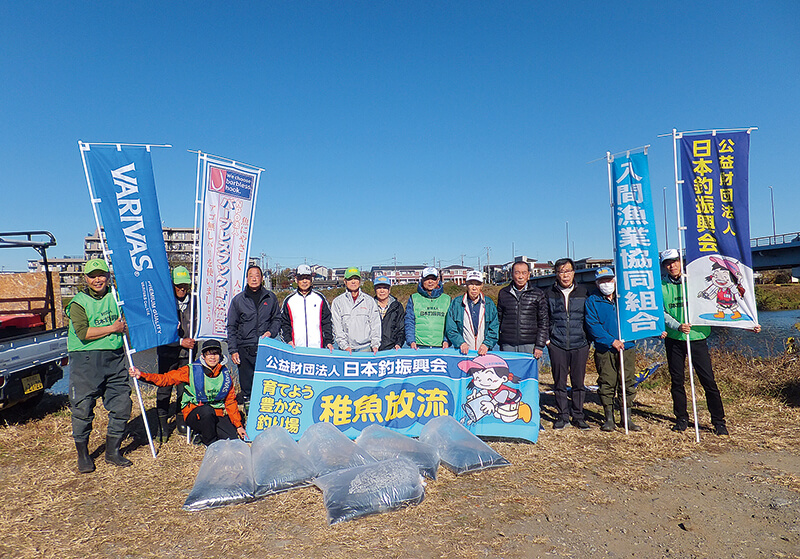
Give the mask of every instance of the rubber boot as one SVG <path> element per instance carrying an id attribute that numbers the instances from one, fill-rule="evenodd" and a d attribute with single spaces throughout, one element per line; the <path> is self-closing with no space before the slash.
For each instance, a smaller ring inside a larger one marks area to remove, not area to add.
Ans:
<path id="1" fill-rule="evenodd" d="M 600 430 L 606 432 L 610 432 L 615 431 L 616 427 L 614 420 L 613 405 L 606 405 L 608 406 L 603 406 L 604 410 L 605 420 L 604 424 L 601 426 Z"/>
<path id="2" fill-rule="evenodd" d="M 179 435 L 185 436 L 187 432 L 187 429 L 182 411 L 179 409 L 176 413 L 176 430 Z"/>
<path id="3" fill-rule="evenodd" d="M 132 465 L 131 461 L 123 457 L 120 451 L 120 446 L 122 441 L 122 437 L 115 437 L 107 436 L 105 458 L 106 462 L 121 467 L 127 467 Z"/>
<path id="4" fill-rule="evenodd" d="M 642 430 L 641 426 L 639 426 L 633 422 L 631 412 L 631 408 L 627 408 L 626 412 L 628 425 L 628 430 L 631 431 L 637 432 Z"/>
<path id="5" fill-rule="evenodd" d="M 164 415 L 158 415 L 158 430 L 157 439 L 159 443 L 165 443 L 169 440 L 168 417 L 165 413 Z"/>
<path id="6" fill-rule="evenodd" d="M 81 473 L 90 473 L 95 471 L 95 464 L 88 450 L 88 442 L 80 442 L 76 441 L 75 443 L 77 451 L 77 457 L 78 471 Z"/>

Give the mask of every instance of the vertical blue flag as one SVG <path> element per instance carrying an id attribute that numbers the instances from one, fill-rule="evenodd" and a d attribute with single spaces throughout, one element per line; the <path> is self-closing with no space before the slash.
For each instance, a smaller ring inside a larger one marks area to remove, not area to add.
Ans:
<path id="1" fill-rule="evenodd" d="M 127 323 L 132 348 L 138 351 L 178 341 L 178 322 L 157 201 L 150 153 L 143 147 L 94 145 L 80 143 L 84 152 L 90 184 L 102 222 L 111 256 L 118 291 Z"/>
<path id="2" fill-rule="evenodd" d="M 750 133 L 740 132 L 692 135 L 681 137 L 681 170 L 686 246 L 689 316 L 692 324 L 751 328 L 758 323 L 755 297 L 750 243 L 748 198 Z"/>
<path id="3" fill-rule="evenodd" d="M 630 341 L 660 335 L 664 330 L 663 298 L 660 281 L 659 260 L 647 156 L 642 152 L 615 159 L 611 162 L 615 236 L 617 288 L 619 300 L 619 316 L 622 340 Z"/>

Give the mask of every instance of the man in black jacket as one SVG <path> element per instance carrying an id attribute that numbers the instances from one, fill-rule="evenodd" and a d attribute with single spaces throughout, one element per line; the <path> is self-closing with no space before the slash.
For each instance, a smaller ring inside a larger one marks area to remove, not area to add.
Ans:
<path id="1" fill-rule="evenodd" d="M 262 286 L 263 276 L 260 267 L 251 264 L 247 271 L 246 278 L 247 284 L 244 290 L 233 298 L 228 312 L 227 333 L 228 350 L 232 360 L 238 367 L 239 380 L 241 388 L 240 401 L 245 404 L 249 402 L 251 393 L 259 339 L 266 336 L 274 338 L 279 335 L 281 324 L 279 303 L 275 294 Z"/>
<path id="2" fill-rule="evenodd" d="M 550 321 L 548 351 L 550 357 L 555 389 L 554 390 L 558 415 L 553 427 L 557 429 L 564 429 L 572 415 L 572 424 L 582 430 L 588 430 L 589 426 L 584 419 L 585 380 L 585 371 L 590 347 L 584 327 L 585 303 L 588 293 L 585 287 L 574 282 L 575 272 L 574 262 L 568 258 L 562 258 L 555 262 L 556 283 L 547 292 Z M 572 407 L 568 406 L 567 381 L 568 376 L 572 386 Z"/>
<path id="3" fill-rule="evenodd" d="M 529 284 L 530 270 L 527 262 L 515 262 L 512 268 L 512 282 L 498 292 L 499 343 L 501 351 L 512 351 L 532 354 L 537 359 L 541 358 L 548 338 L 549 321 L 547 301 L 544 292 L 533 285 Z"/>

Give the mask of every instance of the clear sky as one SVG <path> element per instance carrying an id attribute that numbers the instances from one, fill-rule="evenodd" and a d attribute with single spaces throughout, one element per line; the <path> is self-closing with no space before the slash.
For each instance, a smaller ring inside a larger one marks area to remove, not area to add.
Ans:
<path id="1" fill-rule="evenodd" d="M 800 182 L 797 162 L 800 151 L 800 1 L 696 2 L 485 2 L 404 1 L 256 2 L 1 2 L 4 30 L 0 37 L 0 159 L 2 163 L 0 231 L 43 229 L 53 231 L 59 243 L 48 256 L 81 255 L 83 237 L 95 228 L 77 142 L 171 143 L 174 147 L 154 151 L 153 161 L 162 218 L 166 226 L 192 226 L 197 157 L 186 150 L 197 149 L 263 167 L 251 251 L 285 267 L 305 262 L 334 266 L 424 263 L 483 264 L 507 261 L 516 253 L 546 261 L 566 255 L 565 221 L 576 258 L 612 256 L 606 168 L 603 155 L 648 144 L 660 248 L 664 248 L 663 187 L 668 186 L 669 241 L 676 246 L 672 140 L 657 135 L 682 130 L 755 126 L 750 153 L 751 235 L 772 234 L 769 185 L 774 187 L 777 232 L 800 231 Z M 0 251 L 0 268 L 22 270 L 34 251 Z"/>

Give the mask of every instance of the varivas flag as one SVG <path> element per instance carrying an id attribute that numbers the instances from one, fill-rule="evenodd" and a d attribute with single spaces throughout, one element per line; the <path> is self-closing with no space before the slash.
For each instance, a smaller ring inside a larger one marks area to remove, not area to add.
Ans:
<path id="1" fill-rule="evenodd" d="M 175 301 L 164 243 L 150 154 L 146 146 L 110 145 L 87 144 L 80 142 L 93 202 L 101 217 L 118 291 L 128 328 L 132 350 L 140 351 L 178 341 L 178 321 L 175 309 Z"/>

